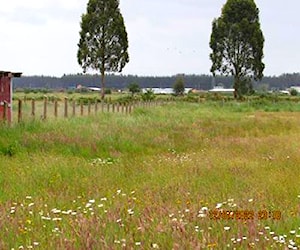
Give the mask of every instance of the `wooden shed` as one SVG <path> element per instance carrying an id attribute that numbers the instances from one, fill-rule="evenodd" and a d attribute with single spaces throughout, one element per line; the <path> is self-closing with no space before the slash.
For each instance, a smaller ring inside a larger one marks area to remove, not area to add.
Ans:
<path id="1" fill-rule="evenodd" d="M 0 71 L 0 120 L 6 120 L 11 123 L 12 117 L 12 90 L 13 80 L 11 80 L 15 77 L 21 77 L 22 73 L 15 73 L 7 71 Z"/>

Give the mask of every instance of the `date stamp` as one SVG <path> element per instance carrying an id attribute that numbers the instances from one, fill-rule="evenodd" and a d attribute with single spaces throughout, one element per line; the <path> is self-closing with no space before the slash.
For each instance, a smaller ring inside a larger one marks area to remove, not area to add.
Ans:
<path id="1" fill-rule="evenodd" d="M 282 216 L 282 215 L 281 211 L 273 210 L 275 211 L 262 210 L 258 211 L 250 210 L 230 210 L 214 209 L 216 210 L 209 211 L 209 218 L 213 220 L 238 220 L 245 221 L 258 219 L 256 220 L 265 220 L 269 219 L 274 220 L 281 220 Z"/>

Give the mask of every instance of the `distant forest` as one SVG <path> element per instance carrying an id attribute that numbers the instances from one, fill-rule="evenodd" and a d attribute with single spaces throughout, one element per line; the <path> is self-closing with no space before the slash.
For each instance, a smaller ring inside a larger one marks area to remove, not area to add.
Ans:
<path id="1" fill-rule="evenodd" d="M 75 75 L 65 75 L 61 77 L 35 76 L 24 76 L 14 79 L 14 88 L 18 88 L 25 89 L 29 88 L 50 89 L 69 89 L 76 88 L 78 84 L 87 87 L 100 87 L 100 75 L 77 74 Z M 131 75 L 121 75 L 109 74 L 105 79 L 107 88 L 116 89 L 125 89 L 130 83 L 137 83 L 142 88 L 162 88 L 173 87 L 174 84 L 178 75 L 167 77 L 141 76 Z M 216 86 L 223 86 L 226 88 L 232 88 L 233 81 L 232 77 L 225 77 L 219 76 L 215 78 L 208 75 L 181 75 L 184 79 L 185 87 L 203 90 L 208 90 Z M 259 82 L 253 82 L 254 88 L 257 90 L 283 90 L 293 86 L 300 86 L 300 73 L 294 73 L 292 74 L 285 74 L 278 76 L 269 76 L 265 77 Z"/>

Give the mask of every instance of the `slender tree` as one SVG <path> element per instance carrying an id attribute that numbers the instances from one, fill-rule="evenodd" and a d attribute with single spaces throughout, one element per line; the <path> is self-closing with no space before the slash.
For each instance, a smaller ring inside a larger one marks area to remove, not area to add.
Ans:
<path id="1" fill-rule="evenodd" d="M 101 97 L 104 98 L 105 92 L 105 72 L 121 72 L 125 65 L 129 62 L 128 49 L 128 40 L 123 18 L 120 12 L 119 5 L 119 0 L 89 0 L 87 7 L 87 13 L 82 15 L 80 37 L 77 56 L 78 62 L 84 70 L 84 72 L 89 68 L 95 70 L 99 70 L 101 74 Z"/>
<path id="2" fill-rule="evenodd" d="M 243 94 L 251 93 L 252 87 L 252 79 L 259 80 L 263 77 L 264 63 L 262 62 L 263 56 L 264 37 L 260 27 L 259 16 L 259 10 L 256 6 L 254 0 L 227 0 L 226 4 L 223 7 L 221 16 L 213 21 L 212 28 L 212 32 L 210 40 L 210 46 L 212 50 L 210 56 L 212 63 L 211 72 L 215 75 L 217 71 L 224 75 L 232 75 L 234 79 L 235 98 L 241 98 Z"/>

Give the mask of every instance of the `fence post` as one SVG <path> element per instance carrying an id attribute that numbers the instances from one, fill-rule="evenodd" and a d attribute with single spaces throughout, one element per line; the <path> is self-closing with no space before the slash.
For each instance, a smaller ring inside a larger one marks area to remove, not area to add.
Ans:
<path id="1" fill-rule="evenodd" d="M 132 112 L 132 105 L 133 104 L 129 103 L 129 114 L 133 113 Z"/>
<path id="2" fill-rule="evenodd" d="M 32 107 L 31 114 L 31 115 L 34 119 L 35 117 L 35 100 L 34 97 L 31 101 L 31 109 Z"/>
<path id="3" fill-rule="evenodd" d="M 20 98 L 18 101 L 18 122 L 19 124 L 22 120 L 22 101 Z"/>
<path id="4" fill-rule="evenodd" d="M 95 102 L 95 114 L 97 114 L 98 110 L 98 99 L 96 99 Z"/>
<path id="5" fill-rule="evenodd" d="M 73 117 L 75 117 L 76 113 L 76 102 L 74 99 L 72 103 L 73 110 L 72 114 L 73 112 Z"/>
<path id="6" fill-rule="evenodd" d="M 81 99 L 80 102 L 81 116 L 85 115 L 84 114 L 84 111 L 83 102 Z"/>
<path id="7" fill-rule="evenodd" d="M 43 119 L 46 120 L 47 118 L 47 110 L 48 100 L 47 96 L 44 96 L 44 104 Z"/>
<path id="8" fill-rule="evenodd" d="M 66 96 L 64 99 L 64 117 L 67 118 L 68 116 L 68 99 Z"/>
<path id="9" fill-rule="evenodd" d="M 88 115 L 90 115 L 91 111 L 91 100 L 89 98 L 88 103 Z"/>
<path id="10" fill-rule="evenodd" d="M 56 119 L 58 115 L 58 102 L 55 98 L 54 105 L 54 115 Z"/>
<path id="11" fill-rule="evenodd" d="M 107 112 L 111 111 L 110 110 L 110 102 L 108 100 L 107 105 Z"/>
<path id="12" fill-rule="evenodd" d="M 102 98 L 101 103 L 102 114 L 104 111 L 104 100 Z"/>

